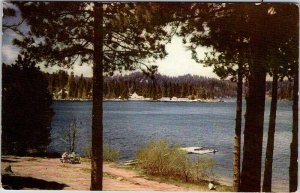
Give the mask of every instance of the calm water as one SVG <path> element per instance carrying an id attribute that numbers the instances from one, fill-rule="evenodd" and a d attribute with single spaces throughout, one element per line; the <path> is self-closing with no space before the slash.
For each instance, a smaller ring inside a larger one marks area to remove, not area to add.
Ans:
<path id="1" fill-rule="evenodd" d="M 229 100 L 224 103 L 202 103 L 170 102 L 166 103 L 160 102 L 136 102 L 132 101 L 124 102 L 104 102 L 104 142 L 120 150 L 120 161 L 132 159 L 138 147 L 154 139 L 161 138 L 166 139 L 172 144 L 179 144 L 182 146 L 200 146 L 208 148 L 214 148 L 219 151 L 214 155 L 205 155 L 210 156 L 216 160 L 216 171 L 219 176 L 223 178 L 225 182 L 231 183 L 232 173 L 233 140 L 235 120 L 235 100 Z M 49 147 L 49 151 L 63 152 L 65 149 L 65 144 L 61 138 L 64 128 L 71 119 L 75 118 L 81 123 L 78 130 L 77 151 L 84 155 L 85 148 L 89 146 L 91 137 L 91 118 L 92 102 L 72 102 L 62 101 L 53 103 L 55 114 L 52 124 L 52 141 Z M 273 186 L 275 191 L 288 191 L 289 146 L 291 139 L 292 117 L 292 103 L 288 101 L 279 101 L 278 105 L 273 168 Z M 265 151 L 269 111 L 270 101 L 267 101 L 265 115 L 264 150 Z M 245 103 L 243 109 L 245 111 Z"/>

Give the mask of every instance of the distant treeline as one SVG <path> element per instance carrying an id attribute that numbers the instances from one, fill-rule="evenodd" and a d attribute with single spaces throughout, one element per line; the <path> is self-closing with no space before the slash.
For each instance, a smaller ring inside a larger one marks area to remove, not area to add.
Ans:
<path id="1" fill-rule="evenodd" d="M 293 92 L 293 82 L 286 80 L 282 81 L 279 81 L 278 84 L 278 99 L 285 99 L 292 100 Z M 267 81 L 266 84 L 266 94 L 271 97 L 272 93 L 272 83 L 271 81 Z"/>
<path id="2" fill-rule="evenodd" d="M 223 81 L 212 78 L 197 76 L 187 75 L 175 77 L 171 77 L 159 74 L 155 75 L 154 81 L 138 71 L 129 75 L 121 76 L 122 75 L 110 77 L 105 79 L 104 84 L 104 96 L 107 98 L 128 98 L 130 94 L 135 93 L 146 98 L 157 98 L 166 97 L 189 98 L 193 99 L 194 98 L 209 99 L 217 97 L 231 97 L 235 96 L 236 84 L 229 81 Z"/>
<path id="3" fill-rule="evenodd" d="M 50 93 L 53 93 L 53 98 L 56 99 L 91 99 L 92 97 L 92 80 L 91 78 L 87 78 L 82 75 L 80 77 L 76 76 L 75 78 L 73 71 L 70 75 L 65 71 L 61 70 L 59 71 L 51 74 L 47 74 L 48 78 L 48 83 L 49 81 L 48 88 Z"/>
<path id="4" fill-rule="evenodd" d="M 117 98 L 128 99 L 131 94 L 135 93 L 146 98 L 152 98 L 171 97 L 197 99 L 210 99 L 217 98 L 236 97 L 236 83 L 226 80 L 221 80 L 193 75 L 188 75 L 173 77 L 157 74 L 155 76 L 154 80 L 146 76 L 140 72 L 136 72 L 128 75 L 118 75 L 110 77 L 105 77 L 104 82 L 104 97 L 108 99 Z M 83 77 L 83 75 L 75 77 L 73 71 L 70 75 L 65 71 L 61 70 L 52 74 L 47 74 L 49 82 L 48 90 L 53 94 L 54 99 L 92 99 L 92 78 Z M 292 93 L 292 84 L 288 81 L 279 82 L 278 97 L 280 99 L 291 99 Z M 271 82 L 267 81 L 266 88 L 266 94 L 271 96 Z"/>

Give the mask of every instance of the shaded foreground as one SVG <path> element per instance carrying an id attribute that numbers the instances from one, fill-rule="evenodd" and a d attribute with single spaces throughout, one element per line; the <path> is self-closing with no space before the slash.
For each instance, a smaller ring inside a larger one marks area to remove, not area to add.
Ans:
<path id="1" fill-rule="evenodd" d="M 1 162 L 2 181 L 2 185 L 4 188 L 23 189 L 41 189 L 64 190 L 90 190 L 90 161 L 83 161 L 82 164 L 69 164 L 61 163 L 58 158 L 46 158 L 26 157 L 2 156 Z M 146 176 L 137 171 L 112 163 L 104 163 L 103 190 L 117 190 L 140 191 L 209 191 L 206 184 L 202 186 L 173 182 L 158 178 Z M 5 174 L 4 168 L 11 164 L 13 174 Z M 220 189 L 217 186 L 217 191 L 229 191 L 229 188 L 225 189 L 219 185 Z"/>

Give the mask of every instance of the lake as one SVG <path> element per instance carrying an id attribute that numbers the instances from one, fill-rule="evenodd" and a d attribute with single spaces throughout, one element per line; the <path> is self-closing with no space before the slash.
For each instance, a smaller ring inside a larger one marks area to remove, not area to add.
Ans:
<path id="1" fill-rule="evenodd" d="M 223 182 L 230 183 L 233 173 L 232 169 L 233 147 L 233 141 L 235 122 L 235 99 L 228 99 L 224 103 L 170 102 L 131 101 L 121 102 L 104 102 L 104 142 L 114 147 L 120 151 L 120 161 L 133 159 L 136 151 L 139 147 L 154 139 L 166 139 L 172 144 L 178 144 L 184 147 L 191 146 L 200 146 L 206 148 L 214 148 L 219 151 L 215 154 L 203 155 L 212 157 L 216 162 L 215 171 Z M 49 147 L 49 152 L 62 152 L 66 150 L 66 146 L 62 139 L 62 135 L 68 123 L 73 119 L 77 119 L 79 125 L 76 151 L 83 155 L 91 142 L 91 120 L 92 102 L 88 101 L 83 102 L 61 101 L 56 101 L 53 105 L 55 115 L 53 119 L 51 135 L 52 141 Z M 288 191 L 288 176 L 289 160 L 292 125 L 292 102 L 283 100 L 278 102 L 275 139 L 275 143 L 273 167 L 273 191 Z M 269 117 L 270 100 L 266 101 L 265 119 L 263 161 L 264 162 L 268 123 Z M 243 116 L 245 111 L 245 101 L 243 107 Z"/>

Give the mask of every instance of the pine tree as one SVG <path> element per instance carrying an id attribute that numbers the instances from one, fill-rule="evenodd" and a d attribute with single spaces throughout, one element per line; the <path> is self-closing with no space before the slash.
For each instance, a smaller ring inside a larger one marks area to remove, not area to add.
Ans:
<path id="1" fill-rule="evenodd" d="M 292 67 L 296 65 L 294 61 L 298 61 L 298 54 L 295 54 L 295 51 L 298 50 L 298 41 L 298 11 L 297 7 L 283 5 L 281 6 L 275 6 L 270 10 L 275 17 L 274 20 L 273 25 L 278 25 L 277 22 L 286 16 L 288 10 L 288 18 L 294 18 L 290 22 L 288 27 L 285 28 L 285 36 L 280 37 L 280 39 L 277 39 L 274 47 L 275 49 L 270 51 L 270 56 L 271 60 L 269 63 L 270 68 L 269 73 L 273 76 L 272 89 L 272 96 L 270 112 L 269 126 L 267 144 L 265 163 L 264 177 L 263 184 L 263 191 L 268 192 L 272 192 L 272 169 L 273 161 L 274 141 L 275 135 L 276 115 L 278 92 L 278 79 L 282 80 L 286 77 L 291 80 L 292 76 L 290 73 L 291 72 L 297 71 Z"/>
<path id="2" fill-rule="evenodd" d="M 76 84 L 75 79 L 74 72 L 71 72 L 68 82 L 69 87 L 68 96 L 71 100 L 72 99 L 75 98 L 76 90 Z"/>
<path id="3" fill-rule="evenodd" d="M 78 98 L 83 98 L 83 86 L 84 82 L 83 84 L 84 80 L 83 75 L 82 73 L 79 79 L 77 84 L 78 86 Z"/>
<path id="4" fill-rule="evenodd" d="M 50 136 L 51 126 L 51 121 L 54 114 L 51 107 L 52 101 L 52 96 L 48 89 L 48 81 L 46 75 L 39 68 L 29 54 L 22 54 L 24 55 L 19 55 L 16 61 L 13 65 L 7 65 L 3 64 L 3 68 L 2 85 L 3 89 L 2 94 L 2 136 L 1 141 L 3 154 L 18 155 L 27 155 L 31 152 L 42 155 L 44 155 L 51 140 Z"/>
<path id="5" fill-rule="evenodd" d="M 248 80 L 249 86 L 246 107 L 244 141 L 243 162 L 242 166 L 240 191 L 260 191 L 263 130 L 264 114 L 266 73 L 268 69 L 267 63 L 270 61 L 271 50 L 278 49 L 284 44 L 277 44 L 280 38 L 280 43 L 287 42 L 291 33 L 288 26 L 282 31 L 280 25 L 287 25 L 287 21 L 291 24 L 290 16 L 281 14 L 288 7 L 292 8 L 296 6 L 290 4 L 286 4 L 283 9 L 278 9 L 284 5 L 269 4 L 262 4 L 258 5 L 252 4 L 208 4 L 206 8 L 200 5 L 195 4 L 190 8 L 194 10 L 194 19 L 188 20 L 181 29 L 181 34 L 184 38 L 185 42 L 189 41 L 192 52 L 192 56 L 195 60 L 200 62 L 197 56 L 196 46 L 202 45 L 214 48 L 219 56 L 219 60 L 223 52 L 228 65 L 221 64 L 215 71 L 216 73 L 223 74 L 230 72 L 231 61 L 234 61 L 237 56 L 245 59 L 249 66 Z M 278 18 L 273 15 L 277 11 L 284 17 Z M 192 33 L 192 37 L 187 35 L 191 33 L 190 29 L 198 33 Z"/>
<path id="6" fill-rule="evenodd" d="M 141 59 L 152 57 L 156 58 L 163 58 L 166 54 L 164 45 L 159 42 L 166 40 L 167 33 L 163 30 L 164 24 L 155 17 L 151 17 L 158 12 L 150 3 L 141 4 L 131 3 L 107 3 L 104 7 L 102 3 L 94 2 L 17 2 L 23 16 L 31 27 L 29 35 L 21 41 L 16 41 L 14 43 L 35 55 L 37 62 L 47 60 L 47 64 L 70 67 L 79 59 L 83 63 L 93 64 L 93 84 L 92 91 L 93 95 L 92 142 L 92 159 L 91 190 L 102 190 L 102 157 L 103 127 L 102 122 L 103 78 L 103 73 L 113 74 L 116 70 L 134 70 L 141 63 Z M 35 41 L 40 38 L 44 38 L 45 41 L 41 44 L 36 44 Z"/>

